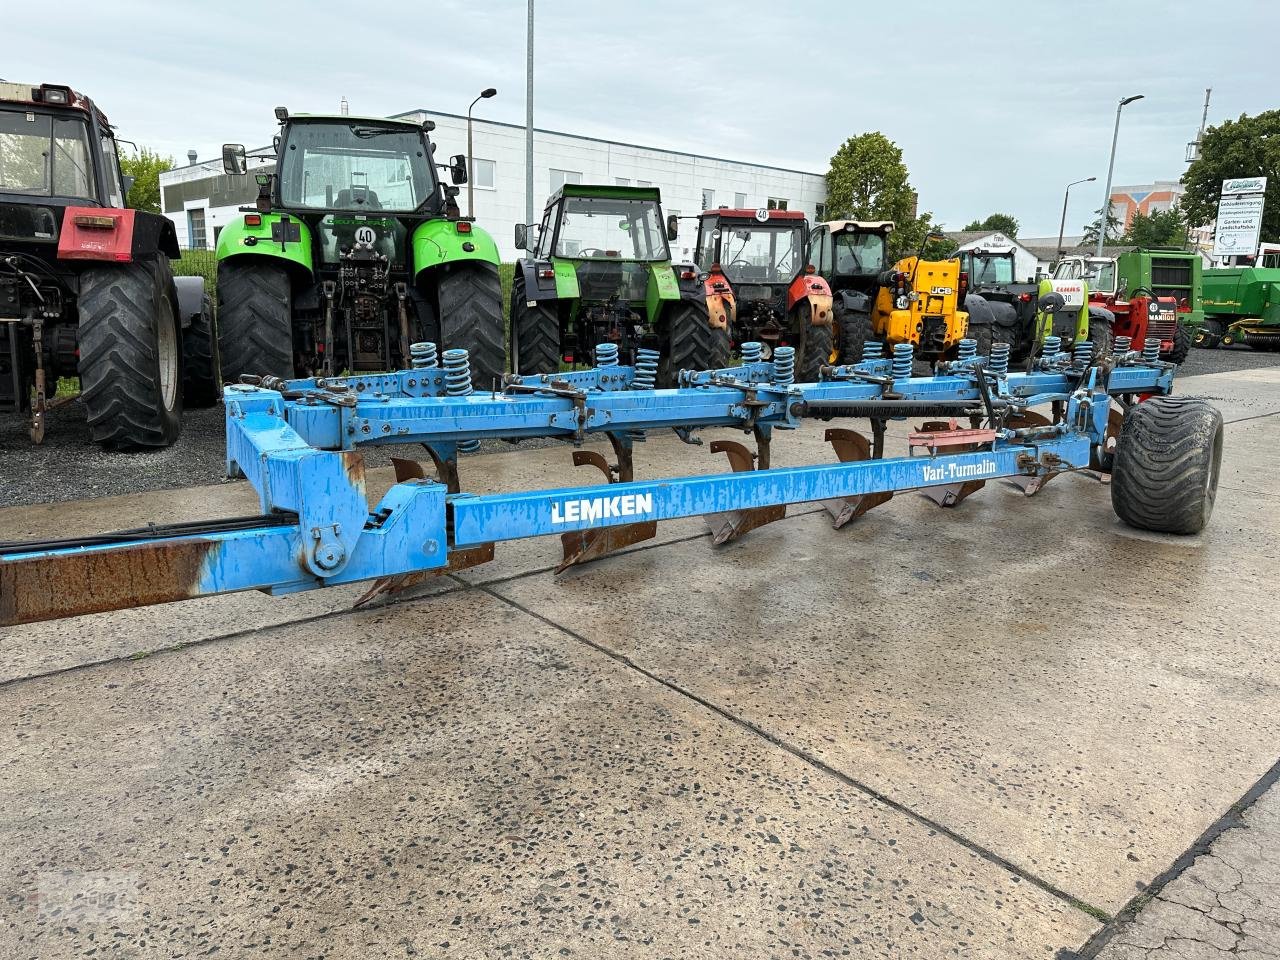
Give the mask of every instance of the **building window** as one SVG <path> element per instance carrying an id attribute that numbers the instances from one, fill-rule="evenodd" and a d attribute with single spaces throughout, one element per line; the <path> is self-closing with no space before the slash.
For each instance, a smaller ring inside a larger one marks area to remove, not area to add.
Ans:
<path id="1" fill-rule="evenodd" d="M 820 202 L 815 205 L 815 217 L 816 221 L 821 222 L 827 220 L 826 203 Z"/>
<path id="2" fill-rule="evenodd" d="M 188 249 L 195 250 L 207 249 L 205 222 L 205 211 L 201 207 L 187 211 L 188 225 Z"/>
<path id="3" fill-rule="evenodd" d="M 583 181 L 581 172 L 550 168 L 550 192 L 554 193 L 566 184 L 579 184 Z"/>
<path id="4" fill-rule="evenodd" d="M 631 181 L 629 178 L 617 177 L 615 179 L 615 185 L 620 186 L 631 186 Z"/>
<path id="5" fill-rule="evenodd" d="M 767 209 L 772 210 L 780 210 L 784 211 L 788 209 L 788 200 L 783 198 L 776 198 L 770 197 L 767 201 Z"/>
<path id="6" fill-rule="evenodd" d="M 652 187 L 652 182 L 645 180 L 640 180 L 638 179 L 635 184 L 639 187 Z"/>
<path id="7" fill-rule="evenodd" d="M 708 210 L 713 209 L 715 205 L 715 197 L 714 190 L 705 188 L 701 190 L 702 204 L 702 210 Z"/>
<path id="8" fill-rule="evenodd" d="M 734 204 L 736 209 L 743 209 L 747 208 L 747 194 L 743 192 L 738 192 L 733 196 L 735 197 Z"/>
<path id="9" fill-rule="evenodd" d="M 496 163 L 492 160 L 473 158 L 471 176 L 476 189 L 495 189 L 496 181 Z"/>

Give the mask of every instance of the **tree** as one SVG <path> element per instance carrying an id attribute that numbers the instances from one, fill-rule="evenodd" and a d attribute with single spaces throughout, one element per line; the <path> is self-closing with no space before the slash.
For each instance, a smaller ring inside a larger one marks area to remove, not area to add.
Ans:
<path id="1" fill-rule="evenodd" d="M 1000 213 L 993 213 L 983 221 L 974 220 L 963 229 L 967 231 L 973 231 L 988 230 L 994 232 L 999 232 L 1011 238 L 1016 238 L 1020 225 L 1018 220 L 1011 215 Z"/>
<path id="2" fill-rule="evenodd" d="M 146 147 L 141 147 L 136 156 L 122 156 L 120 161 L 123 175 L 134 177 L 134 182 L 128 194 L 127 201 L 128 206 L 134 209 L 155 213 L 161 213 L 159 179 L 160 173 L 171 169 L 176 165 L 173 157 L 162 157 Z"/>
<path id="3" fill-rule="evenodd" d="M 1216 221 L 1222 181 L 1226 179 L 1259 176 L 1268 177 L 1264 206 L 1261 237 L 1264 241 L 1280 239 L 1280 109 L 1266 111 L 1251 117 L 1243 114 L 1235 121 L 1229 120 L 1207 130 L 1201 143 L 1200 156 L 1189 166 L 1182 179 L 1186 191 L 1180 201 L 1183 216 L 1188 223 L 1198 226 Z"/>
<path id="4" fill-rule="evenodd" d="M 1177 206 L 1165 211 L 1155 211 L 1148 215 L 1140 212 L 1135 213 L 1126 232 L 1119 242 L 1126 245 L 1132 245 L 1146 248 L 1175 246 L 1184 247 L 1186 242 L 1186 222 Z"/>
<path id="5" fill-rule="evenodd" d="M 1120 220 L 1113 212 L 1113 205 L 1108 211 L 1105 243 L 1115 243 L 1119 241 L 1122 233 Z M 1084 227 L 1083 244 L 1087 246 L 1097 243 L 1101 219 L 1101 208 L 1094 211 L 1096 218 Z"/>
<path id="6" fill-rule="evenodd" d="M 893 255 L 916 252 L 927 233 L 936 227 L 930 212 L 917 213 L 917 195 L 911 186 L 900 148 L 880 132 L 868 132 L 846 140 L 832 158 L 827 178 L 827 215 L 834 219 L 893 220 L 896 228 L 889 237 Z"/>

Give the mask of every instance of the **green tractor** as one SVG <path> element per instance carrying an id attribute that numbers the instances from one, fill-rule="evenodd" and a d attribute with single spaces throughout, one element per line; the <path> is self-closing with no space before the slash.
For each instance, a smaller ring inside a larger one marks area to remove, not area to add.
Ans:
<path id="1" fill-rule="evenodd" d="M 726 308 L 719 293 L 707 297 L 708 278 L 691 266 L 673 267 L 668 242 L 674 238 L 675 222 L 664 224 L 658 188 L 567 184 L 550 196 L 540 225 L 516 225 L 515 245 L 531 254 L 516 263 L 511 302 L 513 365 L 520 374 L 550 374 L 578 364 L 591 365 L 597 344 L 616 344 L 621 362 L 634 365 L 642 348 L 660 353 L 658 385 L 672 386 L 680 369 L 716 369 L 728 366 L 730 341 Z"/>
<path id="2" fill-rule="evenodd" d="M 466 157 L 455 155 L 447 166 L 436 164 L 429 134 L 435 123 L 346 116 L 290 115 L 284 107 L 277 107 L 276 171 L 256 173 L 259 199 L 223 228 L 217 242 L 218 329 L 224 379 L 263 374 L 288 377 L 408 368 L 410 344 L 421 340 L 468 350 L 477 385 L 487 387 L 505 373 L 505 356 L 498 249 L 492 238 L 457 211 L 457 187 L 440 182 L 436 167 L 449 170 L 453 185 L 467 182 Z M 224 170 L 230 175 L 246 175 L 248 162 L 242 144 L 223 145 Z"/>

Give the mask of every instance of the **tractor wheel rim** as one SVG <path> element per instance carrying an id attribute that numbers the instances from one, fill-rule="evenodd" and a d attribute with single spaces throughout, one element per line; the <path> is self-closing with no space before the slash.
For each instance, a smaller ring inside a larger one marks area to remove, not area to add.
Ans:
<path id="1" fill-rule="evenodd" d="M 158 374 L 163 407 L 167 410 L 173 409 L 176 403 L 178 384 L 179 358 L 176 329 L 172 307 L 167 297 L 162 297 L 158 319 L 157 345 Z"/>

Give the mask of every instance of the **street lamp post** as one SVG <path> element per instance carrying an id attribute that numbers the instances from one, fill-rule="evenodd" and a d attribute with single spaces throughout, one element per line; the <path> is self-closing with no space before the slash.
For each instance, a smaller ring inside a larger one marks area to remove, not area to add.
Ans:
<path id="1" fill-rule="evenodd" d="M 1063 242 L 1065 227 L 1065 222 L 1068 206 L 1069 194 L 1071 187 L 1084 183 L 1096 181 L 1097 177 L 1091 176 L 1091 177 L 1069 183 L 1066 187 L 1064 194 L 1064 201 L 1060 225 L 1060 229 L 1057 246 L 1057 258 L 1061 260 L 1063 253 Z"/>
<path id="2" fill-rule="evenodd" d="M 497 92 L 495 88 L 485 88 L 469 105 L 467 113 L 467 153 L 468 175 L 467 179 L 468 189 L 468 216 L 474 218 L 474 167 L 473 144 L 472 109 L 482 99 L 488 99 L 496 96 Z"/>
<path id="3" fill-rule="evenodd" d="M 1109 222 L 1111 206 L 1111 189 L 1121 112 L 1124 106 L 1137 100 L 1144 98 L 1144 95 L 1133 95 L 1121 99 L 1118 103 L 1105 191 L 1101 212 L 1097 243 L 1096 256 L 1101 259 Z"/>

